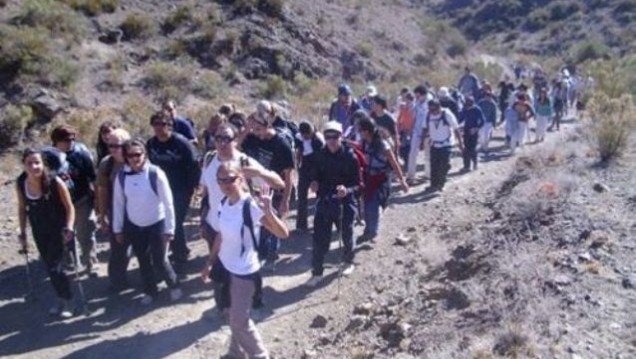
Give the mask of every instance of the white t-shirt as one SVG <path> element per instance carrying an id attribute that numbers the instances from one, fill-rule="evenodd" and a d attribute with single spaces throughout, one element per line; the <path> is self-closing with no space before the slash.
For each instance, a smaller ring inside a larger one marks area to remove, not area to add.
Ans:
<path id="1" fill-rule="evenodd" d="M 225 196 L 222 192 L 217 182 L 217 173 L 219 168 L 223 161 L 220 160 L 217 153 L 207 167 L 203 170 L 200 182 L 207 190 L 210 209 L 207 214 L 205 220 L 215 231 L 219 232 L 218 217 L 218 211 L 221 201 Z M 263 166 L 255 160 L 240 151 L 235 151 L 233 158 L 227 161 L 233 165 L 240 166 L 241 164 L 241 159 L 247 158 L 250 166 L 264 170 Z M 262 185 L 264 181 L 260 177 L 252 180 L 254 185 L 258 186 Z"/>
<path id="2" fill-rule="evenodd" d="M 437 148 L 452 147 L 454 144 L 454 131 L 459 128 L 457 120 L 450 110 L 442 108 L 440 114 L 433 114 L 429 112 L 428 119 L 424 125 L 428 127 L 428 131 L 431 141 L 431 147 Z M 446 121 L 444 121 L 442 117 L 444 117 Z"/>
<path id="3" fill-rule="evenodd" d="M 255 273 L 259 270 L 261 265 L 259 260 L 257 251 L 254 247 L 250 232 L 247 227 L 243 228 L 243 237 L 241 237 L 241 229 L 244 224 L 243 219 L 243 204 L 249 195 L 244 194 L 239 201 L 233 204 L 226 200 L 224 204 L 220 204 L 219 211 L 219 229 L 222 240 L 218 256 L 225 268 L 230 272 L 237 275 L 247 275 Z M 254 234 L 258 239 L 260 233 L 261 225 L 260 221 L 264 214 L 253 200 L 250 207 L 250 212 L 254 226 Z"/>
<path id="4" fill-rule="evenodd" d="M 302 155 L 304 156 L 308 156 L 312 154 L 313 154 L 312 139 L 306 139 L 299 133 L 295 136 L 298 140 L 302 141 Z M 316 137 L 324 143 L 324 139 L 321 133 L 317 132 Z"/>

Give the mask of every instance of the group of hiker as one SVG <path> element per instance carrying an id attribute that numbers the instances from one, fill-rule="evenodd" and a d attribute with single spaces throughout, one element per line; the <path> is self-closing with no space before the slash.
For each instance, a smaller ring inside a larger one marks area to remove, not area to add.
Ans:
<path id="1" fill-rule="evenodd" d="M 17 180 L 21 250 L 28 251 L 26 227 L 28 219 L 36 245 L 59 300 L 49 313 L 71 318 L 73 293 L 65 268 L 84 269 L 90 278 L 96 275 L 95 234 L 97 227 L 110 243 L 108 274 L 111 292 L 118 293 L 131 287 L 127 275 L 131 250 L 137 258 L 143 283 L 142 305 L 151 305 L 158 295 L 157 276 L 167 284 L 171 301 L 179 300 L 183 294 L 178 283 L 190 256 L 184 224 L 194 197 L 200 197 L 200 234 L 207 242 L 210 254 L 200 274 L 205 282 L 212 280 L 217 311 L 227 314 L 232 334 L 229 357 L 268 358 L 267 351 L 249 315 L 250 309 L 264 306 L 262 269 L 275 270 L 282 239 L 291 237 L 286 219 L 293 205 L 296 209 L 296 231 L 309 233 L 310 192 L 316 193 L 313 217 L 311 276 L 305 285 L 315 288 L 324 278 L 324 261 L 335 229 L 343 247 L 341 274 L 347 276 L 355 271 L 355 250 L 378 240 L 382 211 L 388 204 L 394 181 L 404 193 L 424 178 L 431 181 L 425 192 L 432 194 L 444 191 L 453 150 L 457 146 L 463 157 L 462 173 L 477 169 L 481 151 L 486 159 L 494 151 L 488 146 L 494 129 L 504 121 L 507 144 L 511 152 L 526 143 L 531 119 L 536 120 L 535 141 L 543 141 L 548 130 L 560 128 L 560 120 L 571 106 L 566 85 L 568 74 L 562 72 L 550 83 L 543 81 L 531 92 L 527 86 L 503 80 L 496 89 L 467 68 L 455 87 L 441 87 L 436 91 L 428 84 L 402 89 L 394 105 L 371 84 L 358 102 L 348 84 L 341 84 L 327 114 L 329 120 L 319 128 L 310 121 L 292 122 L 287 105 L 261 100 L 249 114 L 240 111 L 230 104 L 224 105 L 209 119 L 200 142 L 193 121 L 178 114 L 175 102 L 167 101 L 148 121 L 155 134 L 148 141 L 132 137 L 125 127 L 112 121 L 100 125 L 95 158 L 73 127 L 63 124 L 51 130 L 51 145 L 41 149 L 27 149 L 23 156 L 24 171 Z M 417 178 L 418 157 L 423 150 L 426 154 L 425 174 Z M 354 225 L 364 225 L 362 235 L 354 238 Z"/>

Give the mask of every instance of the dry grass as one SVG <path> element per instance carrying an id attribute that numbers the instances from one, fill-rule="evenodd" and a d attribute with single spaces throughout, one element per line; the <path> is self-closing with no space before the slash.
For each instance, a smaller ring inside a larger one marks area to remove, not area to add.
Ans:
<path id="1" fill-rule="evenodd" d="M 146 39 L 154 35 L 155 31 L 155 24 L 153 19 L 148 15 L 140 13 L 131 13 L 122 22 L 119 27 L 123 32 L 125 40 Z"/>
<path id="2" fill-rule="evenodd" d="M 493 348 L 494 352 L 501 356 L 505 356 L 511 358 L 520 358 L 535 357 L 535 349 L 528 336 L 519 325 L 514 325 L 497 337 L 496 342 Z"/>
<path id="3" fill-rule="evenodd" d="M 21 142 L 24 134 L 24 130 L 27 124 L 33 120 L 33 112 L 31 108 L 27 106 L 6 105 L 0 113 L 0 149 L 7 148 Z"/>
<path id="4" fill-rule="evenodd" d="M 582 268 L 583 272 L 598 275 L 602 273 L 603 267 L 601 263 L 597 261 L 593 261 L 582 264 Z"/>
<path id="5" fill-rule="evenodd" d="M 621 156 L 627 147 L 631 135 L 636 126 L 636 108 L 630 95 L 624 95 L 619 98 L 611 98 L 604 93 L 595 93 L 587 107 L 589 118 L 588 125 L 589 133 L 593 146 L 602 162 L 607 162 Z"/>

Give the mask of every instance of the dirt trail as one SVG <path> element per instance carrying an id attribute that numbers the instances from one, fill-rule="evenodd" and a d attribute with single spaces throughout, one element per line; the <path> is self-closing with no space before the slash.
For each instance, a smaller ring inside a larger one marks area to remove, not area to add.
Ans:
<path id="1" fill-rule="evenodd" d="M 329 344 L 329 335 L 345 327 L 354 306 L 385 291 L 391 291 L 394 285 L 404 285 L 402 280 L 381 282 L 377 279 L 388 273 L 398 279 L 407 273 L 401 262 L 407 251 L 416 251 L 431 265 L 448 256 L 453 247 L 452 233 L 466 230 L 467 226 L 484 220 L 492 213 L 484 205 L 492 192 L 500 187 L 509 174 L 516 157 L 508 157 L 499 151 L 486 162 L 482 162 L 479 170 L 466 175 L 458 176 L 461 159 L 454 156 L 450 182 L 442 196 L 428 197 L 423 195 L 424 183 L 412 188 L 409 194 L 397 194 L 382 219 L 381 237 L 373 250 L 361 249 L 356 259 L 359 265 L 352 277 L 337 279 L 339 252 L 333 249 L 328 258 L 329 265 L 323 285 L 312 291 L 301 285 L 310 277 L 311 237 L 296 235 L 283 245 L 282 257 L 274 274 L 266 275 L 265 294 L 267 310 L 257 313 L 259 330 L 276 358 L 300 358 L 305 350 L 319 343 Z M 138 290 L 130 290 L 117 297 L 106 294 L 105 267 L 98 279 L 84 281 L 93 312 L 90 317 L 81 316 L 62 322 L 46 316 L 46 299 L 52 296 L 49 284 L 42 281 L 37 285 L 43 293 L 38 302 L 26 303 L 22 299 L 25 289 L 21 265 L 3 269 L 0 279 L 2 288 L 0 299 L 0 357 L 25 358 L 212 358 L 225 353 L 230 331 L 219 319 L 209 320 L 201 316 L 212 309 L 212 290 L 200 282 L 198 274 L 206 252 L 205 244 L 199 240 L 191 243 L 194 257 L 183 280 L 184 298 L 175 304 L 170 303 L 165 292 L 151 308 L 142 307 L 138 301 L 141 295 Z M 548 145 L 563 141 L 570 125 L 565 125 L 565 131 L 551 133 L 547 142 L 539 146 L 527 146 L 521 153 L 530 153 Z M 417 235 L 414 247 L 394 247 L 394 238 L 401 233 Z M 324 328 L 309 328 L 319 314 L 327 319 Z M 491 146 L 502 150 L 501 128 Z M 317 355 L 326 358 L 349 357 L 349 353 Z M 137 269 L 130 278 L 135 285 L 139 284 Z M 36 273 L 40 279 L 45 275 L 40 268 Z M 447 233 L 441 237 L 439 228 L 445 228 Z M 1 258 L 15 255 L 5 251 Z M 338 248 L 335 241 L 331 247 Z"/>

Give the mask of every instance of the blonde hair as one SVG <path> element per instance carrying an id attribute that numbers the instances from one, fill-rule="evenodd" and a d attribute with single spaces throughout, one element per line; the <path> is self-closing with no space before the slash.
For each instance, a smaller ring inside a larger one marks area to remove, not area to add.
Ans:
<path id="1" fill-rule="evenodd" d="M 249 189 L 242 173 L 240 165 L 234 163 L 226 162 L 222 162 L 219 167 L 216 174 L 217 178 L 218 178 L 219 173 L 224 172 L 231 176 L 236 176 L 241 179 L 240 190 L 247 193 Z"/>
<path id="2" fill-rule="evenodd" d="M 122 143 L 130 139 L 131 139 L 130 133 L 124 129 L 120 128 L 118 128 L 111 131 L 108 136 L 109 139 L 112 138 L 116 139 L 118 142 Z"/>
<path id="3" fill-rule="evenodd" d="M 225 115 L 218 113 L 214 113 L 209 120 L 209 125 L 213 125 L 218 126 L 222 124 L 227 122 L 227 119 Z"/>

